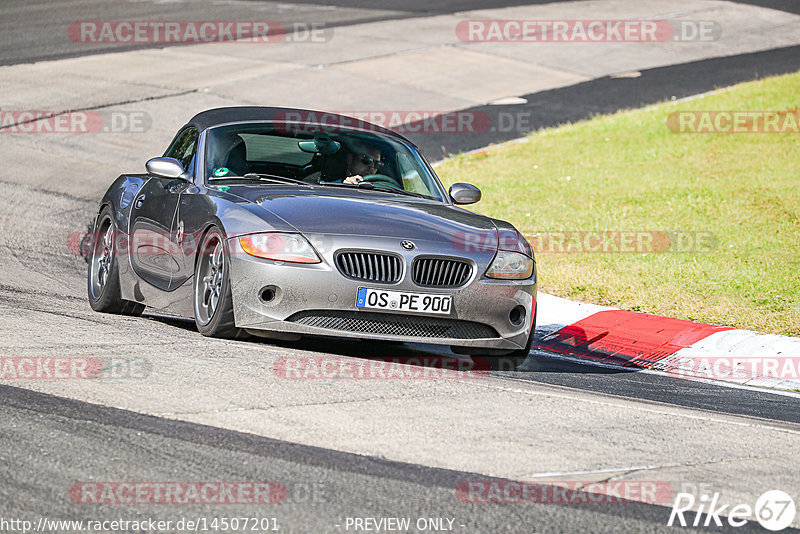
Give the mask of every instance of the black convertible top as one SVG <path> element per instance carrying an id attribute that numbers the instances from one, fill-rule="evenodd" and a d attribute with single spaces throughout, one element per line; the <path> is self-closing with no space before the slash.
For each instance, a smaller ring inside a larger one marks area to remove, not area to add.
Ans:
<path id="1" fill-rule="evenodd" d="M 252 106 L 235 106 L 206 110 L 195 115 L 187 124 L 194 126 L 200 131 L 222 124 L 238 122 L 261 121 L 270 121 L 312 123 L 320 123 L 325 127 L 344 127 L 390 135 L 411 142 L 398 133 L 357 118 L 327 112 L 302 109 Z"/>

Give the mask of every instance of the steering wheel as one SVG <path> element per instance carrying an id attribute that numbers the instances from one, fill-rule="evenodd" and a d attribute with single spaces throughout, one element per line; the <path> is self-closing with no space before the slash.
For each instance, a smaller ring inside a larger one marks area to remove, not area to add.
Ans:
<path id="1" fill-rule="evenodd" d="M 371 174 L 363 176 L 364 181 L 377 184 L 384 184 L 400 190 L 405 190 L 397 181 L 390 177 L 386 175 L 380 174 Z"/>

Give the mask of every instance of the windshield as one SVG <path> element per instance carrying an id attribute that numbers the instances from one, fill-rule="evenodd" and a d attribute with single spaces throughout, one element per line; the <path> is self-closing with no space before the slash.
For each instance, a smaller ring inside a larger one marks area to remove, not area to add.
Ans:
<path id="1" fill-rule="evenodd" d="M 373 191 L 404 191 L 438 200 L 443 200 L 437 180 L 414 148 L 391 137 L 377 133 L 300 124 L 268 123 L 241 123 L 209 129 L 207 135 L 206 175 L 209 183 L 237 183 L 260 180 L 264 175 L 290 178 L 310 184 L 337 185 L 350 183 L 349 178 L 359 176 L 365 181 L 374 184 Z"/>

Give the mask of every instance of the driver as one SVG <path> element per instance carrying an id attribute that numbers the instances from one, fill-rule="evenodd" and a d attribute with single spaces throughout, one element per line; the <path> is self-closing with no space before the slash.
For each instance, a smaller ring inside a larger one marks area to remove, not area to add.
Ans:
<path id="1" fill-rule="evenodd" d="M 357 184 L 364 181 L 364 176 L 378 173 L 378 171 L 384 164 L 381 160 L 381 152 L 379 148 L 359 143 L 351 143 L 349 147 L 349 151 L 346 155 L 347 170 L 346 177 L 342 182 L 348 184 Z"/>

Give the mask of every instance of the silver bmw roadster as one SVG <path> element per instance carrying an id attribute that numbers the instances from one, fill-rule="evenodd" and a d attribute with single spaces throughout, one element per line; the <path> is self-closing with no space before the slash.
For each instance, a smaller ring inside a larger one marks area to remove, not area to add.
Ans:
<path id="1" fill-rule="evenodd" d="M 397 133 L 350 117 L 283 108 L 231 107 L 200 112 L 181 128 L 163 156 L 147 161 L 145 174 L 125 174 L 117 178 L 102 198 L 89 243 L 88 298 L 95 311 L 137 315 L 147 306 L 194 318 L 200 334 L 231 339 L 249 335 L 292 340 L 306 334 L 449 345 L 455 353 L 502 357 L 520 363 L 529 352 L 536 319 L 536 264 L 531 246 L 511 224 L 457 207 L 479 201 L 482 193 L 471 184 L 457 183 L 446 190 L 414 144 Z"/>

